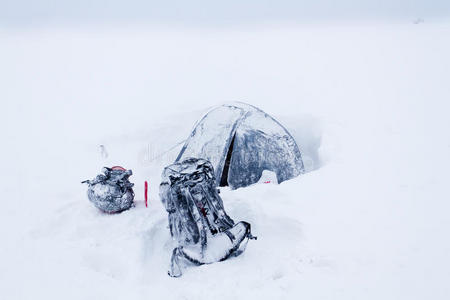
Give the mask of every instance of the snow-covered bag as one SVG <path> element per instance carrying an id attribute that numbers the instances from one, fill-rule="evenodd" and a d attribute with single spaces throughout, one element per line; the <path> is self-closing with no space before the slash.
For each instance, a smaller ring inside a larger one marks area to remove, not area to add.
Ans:
<path id="1" fill-rule="evenodd" d="M 255 239 L 251 234 L 251 225 L 246 222 L 235 223 L 225 212 L 222 200 L 219 196 L 212 165 L 208 160 L 193 158 L 188 158 L 181 162 L 177 162 L 165 168 L 162 175 L 162 182 L 160 186 L 160 197 L 168 213 L 170 233 L 177 244 L 172 254 L 169 275 L 175 277 L 181 276 L 184 268 L 190 265 L 198 265 L 222 261 L 233 255 L 237 255 L 244 252 L 248 239 Z"/>
<path id="2" fill-rule="evenodd" d="M 100 210 L 107 213 L 116 213 L 121 212 L 130 208 L 133 206 L 134 194 L 132 187 L 135 185 L 129 181 L 129 177 L 132 175 L 132 171 L 117 166 L 112 168 L 104 167 L 102 171 L 104 174 L 97 175 L 95 179 L 83 181 L 82 183 L 87 183 L 89 187 L 87 193 L 89 200 Z"/>

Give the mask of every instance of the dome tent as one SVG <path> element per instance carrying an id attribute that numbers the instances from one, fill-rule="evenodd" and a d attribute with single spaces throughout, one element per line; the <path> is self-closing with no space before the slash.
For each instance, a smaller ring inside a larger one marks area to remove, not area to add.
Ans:
<path id="1" fill-rule="evenodd" d="M 258 182 L 264 170 L 268 170 L 276 173 L 278 184 L 305 172 L 300 151 L 294 139 L 281 124 L 258 108 L 244 103 L 235 102 L 212 108 L 201 120 L 197 122 L 177 157 L 176 162 L 183 160 L 189 157 L 208 159 L 212 163 L 215 173 L 216 181 L 219 186 L 229 186 L 233 189 L 250 185 Z"/>

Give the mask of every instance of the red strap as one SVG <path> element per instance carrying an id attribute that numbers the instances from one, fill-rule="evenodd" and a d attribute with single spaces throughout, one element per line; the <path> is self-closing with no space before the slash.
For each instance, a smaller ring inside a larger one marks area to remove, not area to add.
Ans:
<path id="1" fill-rule="evenodd" d="M 146 180 L 145 183 L 145 206 L 148 207 L 148 184 Z"/>
<path id="2" fill-rule="evenodd" d="M 126 169 L 120 166 L 114 166 L 110 168 L 113 170 L 117 170 L 126 171 Z"/>

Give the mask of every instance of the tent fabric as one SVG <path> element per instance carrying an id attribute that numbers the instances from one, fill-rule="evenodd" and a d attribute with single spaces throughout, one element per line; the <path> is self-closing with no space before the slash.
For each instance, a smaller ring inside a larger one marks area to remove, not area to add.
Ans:
<path id="1" fill-rule="evenodd" d="M 237 102 L 223 105 L 210 110 L 195 126 L 189 137 L 177 157 L 176 162 L 190 157 L 206 159 L 210 161 L 214 169 L 217 184 L 221 186 L 229 186 L 233 189 L 250 185 L 258 182 L 264 170 L 275 172 L 279 183 L 304 173 L 304 167 L 300 151 L 295 141 L 285 128 L 273 118 L 258 108 L 244 103 Z"/>

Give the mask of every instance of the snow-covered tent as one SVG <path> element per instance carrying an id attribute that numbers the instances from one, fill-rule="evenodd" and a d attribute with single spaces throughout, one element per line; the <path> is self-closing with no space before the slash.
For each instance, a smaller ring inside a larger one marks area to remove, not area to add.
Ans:
<path id="1" fill-rule="evenodd" d="M 238 102 L 220 106 L 211 110 L 195 125 L 193 130 L 177 157 L 176 162 L 189 157 L 208 159 L 212 164 L 215 171 L 216 181 L 219 186 L 229 186 L 233 189 L 250 185 L 259 181 L 264 170 L 268 170 L 274 172 L 279 183 L 297 176 L 304 172 L 303 162 L 298 146 L 293 138 L 284 127 L 273 118 L 256 107 L 243 103 Z"/>

